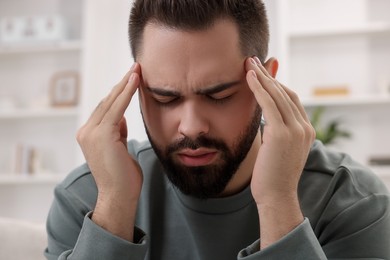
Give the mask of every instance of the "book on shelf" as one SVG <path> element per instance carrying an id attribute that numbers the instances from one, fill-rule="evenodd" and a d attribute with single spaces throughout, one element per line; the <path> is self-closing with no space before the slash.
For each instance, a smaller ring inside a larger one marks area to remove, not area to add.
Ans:
<path id="1" fill-rule="evenodd" d="M 12 165 L 13 169 L 12 169 L 15 174 L 20 174 L 31 175 L 36 173 L 39 169 L 39 154 L 37 149 L 36 148 L 29 145 L 19 143 L 15 145 L 14 152 L 14 156 Z"/>
<path id="2" fill-rule="evenodd" d="M 390 165 L 390 155 L 388 156 L 377 156 L 369 158 L 369 165 L 376 166 L 385 166 L 389 167 Z"/>

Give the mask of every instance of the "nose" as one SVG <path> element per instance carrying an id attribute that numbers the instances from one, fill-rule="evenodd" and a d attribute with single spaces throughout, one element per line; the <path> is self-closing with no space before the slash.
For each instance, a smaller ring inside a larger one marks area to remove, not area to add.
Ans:
<path id="1" fill-rule="evenodd" d="M 203 111 L 204 107 L 191 103 L 185 105 L 181 114 L 180 123 L 178 129 L 179 133 L 182 135 L 195 140 L 198 136 L 207 134 L 209 131 L 209 122 L 207 116 L 207 111 Z"/>

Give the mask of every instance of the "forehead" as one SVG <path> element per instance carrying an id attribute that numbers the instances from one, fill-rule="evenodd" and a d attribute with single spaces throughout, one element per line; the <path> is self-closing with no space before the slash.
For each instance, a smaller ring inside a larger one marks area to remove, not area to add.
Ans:
<path id="1" fill-rule="evenodd" d="M 185 31 L 166 27 L 162 25 L 154 23 L 149 23 L 145 28 L 142 44 L 142 48 L 138 60 L 142 69 L 143 80 L 146 85 L 150 85 L 162 87 L 168 87 L 176 89 L 187 88 L 197 89 L 207 85 L 214 85 L 223 82 L 231 81 L 239 79 L 244 72 L 244 62 L 245 58 L 241 51 L 239 40 L 239 35 L 237 27 L 235 23 L 226 19 L 220 19 L 215 22 L 214 25 L 207 29 L 196 31 Z"/>

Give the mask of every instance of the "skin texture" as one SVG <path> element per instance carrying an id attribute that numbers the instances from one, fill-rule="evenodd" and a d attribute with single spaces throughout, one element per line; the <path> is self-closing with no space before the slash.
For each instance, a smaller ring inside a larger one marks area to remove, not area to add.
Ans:
<path id="1" fill-rule="evenodd" d="M 278 240 L 302 222 L 303 218 L 298 202 L 297 191 L 298 182 L 312 143 L 315 137 L 315 133 L 296 94 L 275 80 L 278 64 L 274 58 L 269 60 L 262 66 L 258 59 L 245 57 L 240 51 L 237 27 L 232 21 L 220 19 L 210 29 L 199 31 L 181 31 L 154 24 L 148 24 L 144 33 L 142 55 L 137 58 L 137 62 L 106 98 L 100 103 L 86 124 L 79 130 L 77 138 L 97 184 L 98 190 L 98 200 L 92 217 L 93 221 L 110 232 L 133 242 L 133 231 L 137 205 L 142 185 L 142 172 L 133 158 L 126 151 L 127 125 L 123 115 L 137 89 L 139 93 L 144 122 L 150 136 L 159 147 L 165 147 L 185 137 L 195 140 L 201 135 L 222 140 L 232 150 L 237 139 L 242 134 L 253 119 L 256 106 L 260 106 L 267 123 L 263 135 L 257 134 L 247 155 L 236 172 L 218 197 L 227 196 L 237 193 L 250 184 L 259 212 L 261 248 L 265 248 Z M 209 148 L 200 147 L 199 150 L 187 150 L 185 159 L 177 154 L 173 155 L 174 160 L 187 166 L 216 164 L 221 161 L 221 152 L 217 149 L 212 151 L 214 155 L 210 160 L 200 160 L 198 156 L 210 152 Z M 218 85 L 235 82 L 231 87 L 210 94 L 209 90 Z M 173 98 L 179 98 L 168 105 L 162 103 L 172 102 Z M 215 102 L 220 98 L 223 102 Z"/>
<path id="2" fill-rule="evenodd" d="M 237 30 L 233 23 L 224 21 L 216 24 L 213 28 L 207 31 L 193 32 L 181 32 L 149 23 L 145 30 L 143 49 L 138 60 L 142 68 L 143 85 L 140 89 L 141 107 L 145 124 L 150 136 L 158 147 L 164 147 L 180 139 L 184 136 L 194 140 L 200 136 L 222 139 L 227 145 L 229 150 L 233 150 L 234 143 L 252 120 L 257 103 L 251 91 L 247 86 L 245 77 L 246 73 L 244 65 L 245 57 L 240 53 Z M 252 157 L 252 161 L 246 160 L 221 195 L 222 196 L 238 192 L 249 184 L 252 167 L 254 162 Z M 236 83 L 230 88 L 212 95 L 203 95 L 198 93 L 212 88 L 217 85 L 234 82 Z M 147 88 L 176 92 L 179 99 L 166 106 L 159 103 L 174 100 L 175 96 L 166 97 L 147 90 Z M 230 35 L 231 41 L 225 41 L 226 35 Z M 217 104 L 214 99 L 220 100 Z"/>

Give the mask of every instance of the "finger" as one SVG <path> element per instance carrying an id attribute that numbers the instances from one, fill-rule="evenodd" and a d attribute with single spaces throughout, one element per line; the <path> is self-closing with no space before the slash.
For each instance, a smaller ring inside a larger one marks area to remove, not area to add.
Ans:
<path id="1" fill-rule="evenodd" d="M 307 138 L 304 139 L 310 142 L 314 141 L 316 135 L 314 129 L 311 124 L 305 111 L 296 93 L 281 84 L 276 80 L 272 78 L 261 64 L 257 58 L 256 61 L 258 66 L 268 78 L 273 79 L 276 88 L 278 88 L 290 106 L 293 115 L 289 114 L 285 114 L 281 113 L 284 121 L 287 126 L 291 127 L 291 129 L 295 129 L 296 133 L 300 133 Z"/>
<path id="2" fill-rule="evenodd" d="M 310 138 L 310 141 L 314 141 L 316 137 L 316 132 L 313 126 L 312 125 L 310 120 L 304 108 L 304 107 L 300 101 L 298 95 L 290 89 L 282 84 L 281 85 L 281 86 L 289 96 L 292 101 L 299 112 L 301 117 L 303 121 L 301 124 L 302 125 L 305 130 L 306 128 L 307 133 L 309 133 Z"/>
<path id="3" fill-rule="evenodd" d="M 290 112 L 286 113 L 280 110 L 280 115 L 285 123 L 294 130 L 296 134 L 303 137 L 308 141 L 314 141 L 315 137 L 315 133 L 314 129 L 309 121 L 302 105 L 299 101 L 298 96 L 292 91 L 281 84 L 271 77 L 265 69 L 261 64 L 257 64 L 258 67 L 262 72 L 268 79 L 273 80 L 275 88 L 279 89 L 280 93 L 285 99 L 286 104 L 288 104 L 290 108 Z M 278 106 L 278 100 L 276 100 L 272 96 L 279 110 L 281 106 Z M 264 113 L 264 114 L 268 123 L 270 118 Z"/>
<path id="4" fill-rule="evenodd" d="M 114 87 L 108 95 L 100 102 L 91 115 L 88 121 L 89 124 L 95 125 L 99 124 L 107 111 L 114 101 L 117 96 L 122 92 L 131 74 L 131 70 L 126 73 L 126 74 L 122 80 L 116 85 Z"/>
<path id="5" fill-rule="evenodd" d="M 139 85 L 140 81 L 139 75 L 136 73 L 132 73 L 130 76 L 129 80 L 122 92 L 119 94 L 105 114 L 101 122 L 101 124 L 106 123 L 114 125 L 118 125 L 119 123 L 122 119 L 126 110 L 129 105 L 131 100 Z"/>
<path id="6" fill-rule="evenodd" d="M 274 101 L 284 123 L 288 125 L 292 124 L 292 123 L 296 122 L 295 114 L 288 100 L 279 87 L 275 79 L 271 77 L 262 65 L 258 65 L 256 61 L 252 58 L 249 58 L 249 62 L 248 66 L 256 72 L 258 80 L 263 87 L 269 94 Z M 270 118 L 266 118 L 267 122 Z"/>
<path id="7" fill-rule="evenodd" d="M 287 87 L 282 84 L 280 84 L 281 86 L 288 95 L 297 108 L 299 110 L 300 114 L 307 123 L 310 123 L 310 120 L 306 112 L 304 107 L 301 102 L 297 94 Z"/>
<path id="8" fill-rule="evenodd" d="M 252 70 L 249 70 L 246 75 L 246 80 L 247 78 L 248 85 L 253 93 L 258 103 L 262 109 L 263 115 L 267 120 L 267 124 L 279 124 L 283 123 L 283 119 L 278 111 L 276 104 L 270 94 L 264 89 L 262 85 L 258 79 L 256 72 Z"/>
<path id="9" fill-rule="evenodd" d="M 307 116 L 301 104 L 297 95 L 291 90 L 286 87 L 278 81 L 271 76 L 269 74 L 267 70 L 263 67 L 259 58 L 255 56 L 254 58 L 257 64 L 266 76 L 274 80 L 275 85 L 280 91 L 283 95 L 285 99 L 289 104 L 294 114 L 294 118 L 300 122 L 301 123 L 306 122 Z"/>
<path id="10" fill-rule="evenodd" d="M 139 66 L 136 62 L 118 84 L 114 86 L 114 87 L 108 95 L 100 102 L 91 115 L 87 123 L 87 124 L 94 125 L 100 124 L 104 116 L 116 99 L 123 91 L 127 84 L 129 80 L 130 75 L 134 72 L 139 72 L 140 70 Z"/>
<path id="11" fill-rule="evenodd" d="M 290 96 L 283 87 L 276 79 L 275 81 L 275 85 L 280 91 L 285 98 L 286 102 L 287 101 L 291 108 L 291 110 L 293 113 L 293 117 L 289 116 L 288 118 L 290 118 L 294 119 L 300 123 L 301 124 L 305 123 L 306 121 L 301 112 Z M 289 120 L 288 119 L 287 124 L 296 122 L 293 120 Z M 294 92 L 290 90 L 290 95 L 295 94 Z"/>

